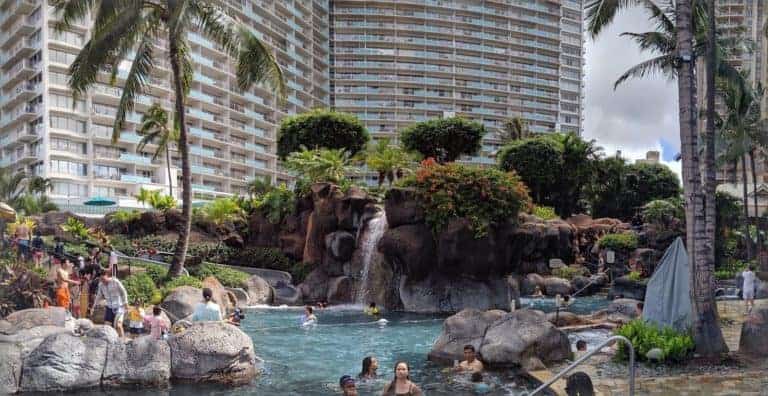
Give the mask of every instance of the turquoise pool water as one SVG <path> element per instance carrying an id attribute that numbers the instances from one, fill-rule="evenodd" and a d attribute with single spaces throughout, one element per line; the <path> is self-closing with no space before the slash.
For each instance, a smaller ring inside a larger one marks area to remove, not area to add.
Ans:
<path id="1" fill-rule="evenodd" d="M 316 396 L 339 394 L 338 380 L 341 375 L 356 376 L 361 369 L 361 361 L 365 356 L 374 355 L 379 361 L 379 380 L 358 384 L 360 396 L 380 395 L 383 388 L 392 377 L 395 361 L 404 360 L 410 364 L 412 379 L 429 395 L 474 395 L 466 377 L 455 375 L 427 361 L 426 356 L 440 333 L 445 316 L 398 313 L 384 313 L 388 323 L 384 325 L 377 323 L 375 318 L 362 314 L 360 307 L 340 306 L 316 312 L 320 322 L 316 326 L 303 328 L 298 324 L 301 308 L 256 307 L 245 310 L 246 317 L 242 323 L 242 330 L 252 337 L 257 355 L 264 360 L 264 373 L 250 385 L 234 388 L 204 385 L 175 385 L 170 389 L 159 392 L 170 396 L 234 396 L 257 395 Z M 487 374 L 485 379 L 492 387 L 491 395 L 516 395 L 531 385 L 507 372 Z M 576 312 L 599 309 L 607 303 L 604 298 L 586 297 L 577 300 L 570 308 Z M 555 306 L 551 299 L 532 301 L 534 308 L 549 311 Z M 136 392 L 121 392 L 109 393 L 135 396 Z M 572 342 L 583 337 L 571 336 Z M 589 334 L 589 338 L 603 335 Z"/>
<path id="2" fill-rule="evenodd" d="M 589 314 L 607 307 L 610 302 L 605 295 L 591 295 L 593 296 L 576 297 L 573 302 L 568 308 L 560 311 L 567 311 L 582 315 L 585 314 Z M 554 298 L 521 298 L 521 307 L 541 310 L 545 312 L 554 312 L 555 308 L 555 303 Z"/>

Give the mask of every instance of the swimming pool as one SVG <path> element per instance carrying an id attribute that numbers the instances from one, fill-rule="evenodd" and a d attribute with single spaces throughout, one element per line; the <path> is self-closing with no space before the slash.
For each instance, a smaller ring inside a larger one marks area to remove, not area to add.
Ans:
<path id="1" fill-rule="evenodd" d="M 575 297 L 573 303 L 566 309 L 561 310 L 583 315 L 592 313 L 605 308 L 610 304 L 610 302 L 605 295 L 593 295 L 591 296 Z M 521 299 L 521 308 L 528 308 L 540 310 L 546 312 L 554 312 L 555 308 L 555 302 L 554 298 L 547 297 L 541 298 L 532 298 L 526 297 Z"/>
<path id="2" fill-rule="evenodd" d="M 263 374 L 251 384 L 236 388 L 206 385 L 177 385 L 159 393 L 171 396 L 234 396 L 257 395 L 314 396 L 339 394 L 338 380 L 341 375 L 357 376 L 361 368 L 361 360 L 371 354 L 379 360 L 379 380 L 357 385 L 361 396 L 379 395 L 386 383 L 392 379 L 395 361 L 404 360 L 410 364 L 412 379 L 429 395 L 472 395 L 467 377 L 454 375 L 427 361 L 427 355 L 441 331 L 445 316 L 402 313 L 385 313 L 386 325 L 378 324 L 374 318 L 362 313 L 360 307 L 340 306 L 316 312 L 319 322 L 316 326 L 303 328 L 297 323 L 303 309 L 296 307 L 258 307 L 245 309 L 246 318 L 242 321 L 242 330 L 252 337 L 257 355 L 264 360 Z M 493 391 L 487 395 L 517 395 L 529 384 L 509 372 L 486 374 L 486 382 L 491 384 Z M 537 301 L 538 309 L 550 310 L 548 300 Z M 135 395 L 135 392 L 122 391 L 109 394 Z M 571 337 L 572 342 L 579 338 Z"/>

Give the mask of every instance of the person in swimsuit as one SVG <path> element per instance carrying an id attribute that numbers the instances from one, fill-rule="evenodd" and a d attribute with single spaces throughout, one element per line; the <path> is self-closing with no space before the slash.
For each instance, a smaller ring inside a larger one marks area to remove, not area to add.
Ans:
<path id="1" fill-rule="evenodd" d="M 408 362 L 401 361 L 396 363 L 394 371 L 395 373 L 395 378 L 383 390 L 382 396 L 422 396 L 423 394 L 420 388 L 410 380 Z"/>
<path id="2" fill-rule="evenodd" d="M 363 359 L 362 364 L 362 369 L 359 375 L 358 374 L 358 379 L 363 380 L 372 380 L 377 378 L 378 360 L 372 356 L 368 356 Z"/>
<path id="3" fill-rule="evenodd" d="M 61 267 L 56 270 L 56 289 L 55 294 L 56 306 L 62 307 L 69 311 L 70 310 L 71 300 L 69 288 L 69 284 L 78 285 L 80 283 L 69 279 L 69 274 L 72 268 L 72 264 L 69 260 L 65 260 Z"/>

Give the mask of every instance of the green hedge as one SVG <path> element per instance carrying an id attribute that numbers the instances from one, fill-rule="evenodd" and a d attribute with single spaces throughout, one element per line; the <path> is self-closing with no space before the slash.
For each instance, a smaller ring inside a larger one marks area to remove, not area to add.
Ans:
<path id="1" fill-rule="evenodd" d="M 290 271 L 294 263 L 290 258 L 283 254 L 281 250 L 276 248 L 250 247 L 237 251 L 231 261 L 232 265 L 237 265 L 258 268 L 264 268 L 285 271 Z"/>
<path id="2" fill-rule="evenodd" d="M 162 296 L 151 276 L 146 273 L 138 273 L 128 277 L 123 281 L 130 303 L 137 299 L 141 300 L 144 303 L 157 304 L 161 302 Z"/>
<path id="3" fill-rule="evenodd" d="M 692 336 L 689 334 L 679 332 L 671 328 L 660 328 L 652 323 L 637 319 L 619 328 L 616 332 L 617 335 L 622 335 L 630 340 L 635 349 L 638 360 L 647 360 L 646 355 L 651 349 L 656 348 L 662 349 L 662 362 L 681 362 L 686 359 L 693 350 L 695 346 Z M 616 356 L 618 360 L 628 360 L 628 352 L 626 347 L 623 343 L 619 343 L 619 347 Z"/>
<path id="4" fill-rule="evenodd" d="M 636 235 L 632 233 L 621 233 L 619 234 L 608 234 L 602 237 L 599 242 L 599 247 L 603 249 L 608 249 L 616 251 L 622 251 L 627 252 L 636 249 L 638 245 L 638 239 Z"/>
<path id="5" fill-rule="evenodd" d="M 246 273 L 211 263 L 205 263 L 193 269 L 193 275 L 199 279 L 202 280 L 209 276 L 215 277 L 223 286 L 235 288 L 240 287 L 248 280 L 249 275 Z"/>
<path id="6" fill-rule="evenodd" d="M 163 298 L 176 288 L 183 286 L 189 286 L 197 288 L 202 288 L 202 282 L 198 278 L 191 276 L 186 275 L 182 275 L 167 282 L 163 287 L 162 292 Z"/>
<path id="7" fill-rule="evenodd" d="M 581 268 L 577 268 L 571 267 L 566 266 L 566 267 L 557 268 L 552 271 L 553 276 L 565 279 L 570 280 L 577 276 L 583 276 L 585 273 L 585 269 Z"/>

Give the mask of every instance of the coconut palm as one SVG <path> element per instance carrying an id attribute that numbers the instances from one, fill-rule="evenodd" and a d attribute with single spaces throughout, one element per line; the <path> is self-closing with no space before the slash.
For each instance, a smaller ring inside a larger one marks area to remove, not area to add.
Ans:
<path id="1" fill-rule="evenodd" d="M 174 117 L 179 129 L 179 147 L 182 171 L 182 193 L 184 225 L 181 229 L 170 271 L 170 276 L 178 276 L 182 271 L 186 255 L 191 224 L 191 178 L 187 129 L 185 121 L 185 98 L 189 91 L 194 69 L 186 34 L 194 28 L 209 38 L 236 61 L 236 74 L 239 88 L 245 90 L 255 83 L 268 82 L 281 100 L 285 99 L 286 87 L 282 72 L 269 48 L 244 26 L 227 14 L 226 4 L 201 0 L 133 0 L 111 1 L 81 0 L 53 0 L 54 11 L 62 18 L 57 28 L 64 28 L 90 15 L 94 15 L 91 36 L 70 67 L 70 86 L 75 96 L 80 96 L 97 81 L 103 69 L 111 72 L 111 82 L 116 80 L 120 62 L 129 58 L 129 54 L 134 53 L 123 87 L 113 128 L 113 141 L 117 141 L 126 121 L 126 115 L 133 111 L 136 96 L 145 92 L 151 82 L 151 74 L 158 60 L 166 57 L 170 60 L 174 97 Z M 167 55 L 157 50 L 155 44 L 167 41 Z"/>
<path id="2" fill-rule="evenodd" d="M 714 219 L 709 216 L 712 212 L 704 208 L 712 189 L 702 193 L 702 185 L 707 186 L 710 170 L 705 167 L 713 165 L 705 156 L 704 172 L 700 172 L 700 166 L 697 125 L 695 63 L 696 55 L 702 55 L 707 47 L 708 8 L 704 1 L 682 0 L 665 0 L 661 7 L 651 0 L 590 0 L 585 6 L 589 31 L 593 38 L 611 23 L 619 10 L 630 7 L 642 7 L 649 11 L 657 26 L 654 32 L 625 34 L 635 40 L 643 50 L 656 52 L 657 56 L 632 68 L 619 78 L 618 84 L 632 77 L 639 77 L 658 72 L 677 79 L 682 163 L 685 198 L 687 247 L 689 251 L 689 265 L 692 281 L 691 293 L 693 313 L 693 333 L 697 353 L 703 356 L 713 357 L 727 351 L 720 327 L 713 292 L 714 250 L 714 239 L 708 230 L 714 228 Z M 714 147 L 714 134 L 705 134 L 705 145 Z M 721 66 L 725 66 L 725 62 L 720 62 L 715 69 L 720 73 Z M 710 68 L 707 73 L 716 72 Z"/>
<path id="3" fill-rule="evenodd" d="M 747 164 L 749 160 L 753 173 L 753 190 L 756 191 L 757 187 L 755 175 L 755 157 L 757 152 L 768 146 L 768 132 L 765 121 L 761 119 L 761 112 L 760 105 L 764 92 L 761 84 L 757 84 L 757 88 L 752 88 L 751 84 L 743 73 L 742 78 L 737 84 L 723 82 L 719 85 L 725 109 L 721 123 L 721 139 L 723 143 L 718 160 L 721 164 L 741 161 L 742 183 L 745 235 L 749 235 L 749 205 L 747 171 Z M 755 216 L 759 217 L 757 210 L 757 197 L 755 193 Z M 748 248 L 748 254 L 751 258 L 751 253 Z"/>
<path id="4" fill-rule="evenodd" d="M 169 191 L 169 195 L 173 197 L 173 183 L 171 175 L 171 162 L 170 151 L 171 143 L 178 143 L 179 135 L 178 127 L 170 125 L 168 114 L 159 104 L 154 103 L 142 117 L 142 122 L 137 130 L 138 134 L 143 136 L 137 146 L 137 152 L 143 151 L 148 144 L 155 144 L 156 148 L 152 158 L 155 161 L 163 152 L 165 155 L 165 159 L 168 175 Z"/>
<path id="5" fill-rule="evenodd" d="M 28 179 L 26 174 L 22 172 L 13 173 L 9 168 L 0 168 L 0 201 L 4 202 L 12 206 L 15 204 L 24 193 Z"/>
<path id="6" fill-rule="evenodd" d="M 415 162 L 412 155 L 407 152 L 399 146 L 390 144 L 390 139 L 380 139 L 374 144 L 369 144 L 364 161 L 368 168 L 372 169 L 378 173 L 378 185 L 380 188 L 386 179 L 390 185 L 405 172 L 415 166 Z"/>
<path id="7" fill-rule="evenodd" d="M 302 151 L 290 153 L 285 162 L 286 170 L 294 171 L 303 176 L 311 183 L 321 182 L 340 183 L 344 177 L 355 170 L 350 165 L 350 154 L 342 149 L 321 149 L 311 150 L 303 149 Z"/>
<path id="8" fill-rule="evenodd" d="M 31 194 L 44 194 L 49 191 L 53 190 L 53 185 L 51 179 L 36 176 L 29 179 L 27 186 L 27 191 Z"/>

